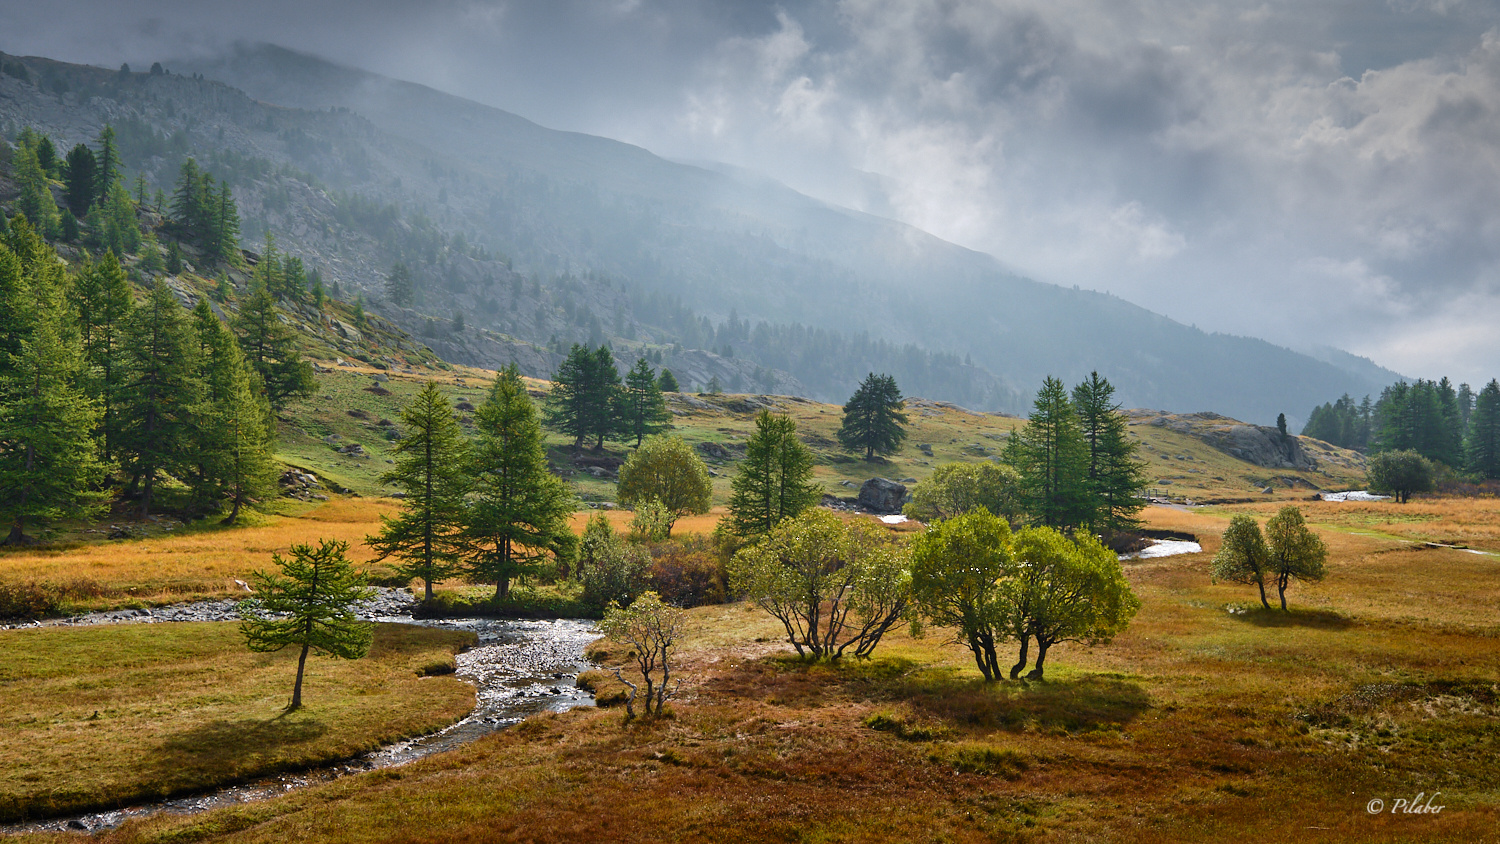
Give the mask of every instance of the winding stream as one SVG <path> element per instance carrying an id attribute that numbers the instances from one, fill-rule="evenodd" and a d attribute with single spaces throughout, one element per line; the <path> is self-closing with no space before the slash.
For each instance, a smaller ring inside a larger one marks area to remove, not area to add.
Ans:
<path id="1" fill-rule="evenodd" d="M 94 831 L 116 827 L 126 820 L 165 811 L 185 814 L 268 798 L 353 773 L 400 765 L 461 745 L 510 726 L 533 714 L 593 705 L 592 695 L 575 687 L 577 675 L 591 666 L 583 656 L 584 646 L 598 637 L 593 621 L 568 619 L 536 620 L 455 619 L 415 621 L 408 615 L 372 615 L 370 620 L 415 624 L 474 632 L 479 640 L 475 646 L 456 656 L 457 675 L 476 685 L 476 708 L 464 719 L 438 732 L 387 746 L 350 760 L 295 773 L 274 775 L 208 792 L 139 805 L 127 809 L 0 826 L 0 833 L 55 831 Z"/>

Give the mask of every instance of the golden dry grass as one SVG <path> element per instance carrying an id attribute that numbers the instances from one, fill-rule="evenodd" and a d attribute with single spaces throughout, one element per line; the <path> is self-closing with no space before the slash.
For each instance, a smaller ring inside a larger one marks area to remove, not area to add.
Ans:
<path id="1" fill-rule="evenodd" d="M 308 663 L 302 710 L 284 714 L 295 675 L 296 648 L 269 655 L 248 652 L 234 623 L 185 623 L 0 631 L 0 731 L 6 736 L 4 762 L 0 767 L 0 821 L 110 808 L 355 755 L 401 738 L 427 733 L 460 718 L 473 707 L 474 688 L 453 678 L 419 676 L 433 665 L 452 665 L 452 653 L 473 641 L 471 634 L 400 625 L 378 625 L 370 655 L 360 660 L 312 659 Z"/>
<path id="2" fill-rule="evenodd" d="M 77 609 L 130 604 L 154 605 L 185 600 L 245 594 L 233 580 L 249 581 L 252 571 L 272 568 L 272 553 L 286 554 L 292 544 L 314 543 L 321 538 L 346 540 L 350 545 L 348 556 L 357 563 L 367 562 L 371 556 L 363 537 L 379 529 L 379 514 L 393 512 L 393 502 L 375 499 L 337 498 L 296 515 L 259 517 L 258 524 L 230 529 L 215 528 L 135 540 L 109 541 L 59 549 L 25 548 L 0 551 L 0 582 L 41 582 L 59 585 L 83 582 L 100 586 L 95 596 L 76 599 Z"/>
<path id="3" fill-rule="evenodd" d="M 1257 601 L 1246 587 L 1211 584 L 1206 571 L 1229 513 L 1152 508 L 1152 526 L 1194 530 L 1206 548 L 1199 554 L 1128 564 L 1127 573 L 1144 606 L 1130 629 L 1106 647 L 1059 646 L 1044 684 L 982 684 L 963 651 L 934 631 L 920 640 L 896 632 L 869 663 L 807 665 L 788 660 L 774 620 L 740 605 L 696 608 L 680 662 L 685 685 L 669 720 L 623 726 L 618 711 L 581 711 L 533 719 L 520 728 L 392 773 L 363 775 L 278 800 L 184 819 L 159 817 L 104 836 L 106 841 L 579 841 L 1231 841 L 1500 841 L 1500 670 L 1494 659 L 1500 616 L 1484 557 L 1447 550 L 1418 551 L 1399 539 L 1317 525 L 1333 553 L 1326 582 L 1292 587 L 1293 613 L 1242 611 Z M 1369 815 L 1368 800 L 1407 798 L 1441 791 L 1439 815 Z"/>

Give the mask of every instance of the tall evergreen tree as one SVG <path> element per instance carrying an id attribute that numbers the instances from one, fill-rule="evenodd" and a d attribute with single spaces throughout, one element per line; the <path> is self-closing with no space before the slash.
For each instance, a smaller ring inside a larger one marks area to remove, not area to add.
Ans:
<path id="1" fill-rule="evenodd" d="M 386 296 L 394 304 L 401 307 L 410 307 L 414 298 L 414 284 L 409 267 L 404 262 L 397 262 L 393 266 L 386 283 Z"/>
<path id="2" fill-rule="evenodd" d="M 433 599 L 433 583 L 457 575 L 460 547 L 457 537 L 464 524 L 466 494 L 470 486 L 468 446 L 448 400 L 433 382 L 428 382 L 402 413 L 406 434 L 395 446 L 395 467 L 380 478 L 382 483 L 394 485 L 406 493 L 401 512 L 395 519 L 382 515 L 380 535 L 365 538 L 368 545 L 383 559 L 394 556 L 403 562 L 399 570 L 405 576 L 424 580 L 426 600 Z"/>
<path id="3" fill-rule="evenodd" d="M 311 365 L 301 357 L 296 348 L 296 335 L 279 319 L 274 299 L 263 276 L 252 279 L 250 291 L 235 320 L 234 327 L 248 361 L 264 382 L 267 398 L 272 406 L 279 409 L 292 397 L 309 397 L 315 388 L 315 380 Z M 260 266 L 267 265 L 268 261 L 263 255 Z"/>
<path id="4" fill-rule="evenodd" d="M 545 417 L 547 425 L 555 430 L 574 437 L 574 449 L 581 449 L 586 438 L 596 438 L 595 449 L 601 449 L 605 440 L 615 438 L 621 431 L 620 401 L 621 381 L 608 346 L 600 346 L 595 350 L 575 343 L 553 379 L 554 385 L 547 398 Z"/>
<path id="5" fill-rule="evenodd" d="M 1048 376 L 1034 401 L 1034 408 L 1025 426 L 1010 437 L 1006 449 L 1006 458 L 1021 475 L 1025 509 L 1039 525 L 1069 529 L 1085 524 L 1089 519 L 1088 492 L 1086 485 L 1087 451 L 1075 410 L 1061 380 Z"/>
<path id="6" fill-rule="evenodd" d="M 195 351 L 181 306 L 165 283 L 158 281 L 145 301 L 134 310 L 127 325 L 124 362 L 127 371 L 119 405 L 120 422 L 119 449 L 134 488 L 139 488 L 141 517 L 148 516 L 160 475 L 181 473 L 191 467 L 195 443 L 195 417 L 201 412 L 202 388 L 195 361 Z"/>
<path id="7" fill-rule="evenodd" d="M 870 373 L 843 407 L 843 421 L 836 435 L 842 446 L 849 451 L 865 450 L 865 460 L 871 460 L 876 453 L 887 454 L 894 453 L 905 439 L 907 417 L 903 412 L 905 403 L 893 376 Z"/>
<path id="8" fill-rule="evenodd" d="M 35 150 L 23 143 L 12 155 L 12 172 L 21 192 L 16 201 L 16 209 L 41 233 L 48 236 L 55 236 L 58 230 L 58 217 L 57 208 L 49 188 L 47 176 L 38 162 Z"/>
<path id="9" fill-rule="evenodd" d="M 35 142 L 34 147 L 38 163 L 44 174 L 53 179 L 60 178 L 62 173 L 62 162 L 57 154 L 56 148 L 50 137 L 45 134 L 40 134 Z"/>
<path id="10" fill-rule="evenodd" d="M 1144 463 L 1137 458 L 1138 445 L 1129 440 L 1126 421 L 1113 397 L 1114 387 L 1096 372 L 1091 372 L 1089 378 L 1074 387 L 1072 396 L 1087 454 L 1084 484 L 1089 513 L 1085 524 L 1097 533 L 1131 531 L 1139 528 L 1140 523 L 1136 516 L 1146 503 L 1140 494 L 1148 484 Z"/>
<path id="11" fill-rule="evenodd" d="M 22 272 L 22 263 L 6 244 L 0 244 L 0 297 L 23 291 L 30 308 L 24 319 L 8 323 L 6 350 L 0 353 L 0 516 L 10 521 L 8 544 L 24 542 L 27 523 L 90 515 L 102 504 L 103 496 L 94 490 L 105 471 L 91 435 L 100 409 L 77 385 L 82 364 L 76 333 L 65 300 L 66 277 L 57 263 L 38 266 L 28 279 Z"/>
<path id="12" fill-rule="evenodd" d="M 747 442 L 746 456 L 731 484 L 732 493 L 729 505 L 733 530 L 740 536 L 750 538 L 764 536 L 783 520 L 795 516 L 818 503 L 822 494 L 822 488 L 811 480 L 814 462 L 812 453 L 796 434 L 796 423 L 790 416 L 776 415 L 763 409 L 756 417 L 756 429 Z"/>
<path id="13" fill-rule="evenodd" d="M 86 369 L 83 381 L 86 394 L 100 403 L 102 410 L 98 435 L 103 447 L 104 460 L 109 463 L 115 452 L 119 435 L 118 407 L 126 369 L 121 365 L 123 338 L 133 303 L 131 289 L 124 270 L 113 252 L 107 252 L 98 262 L 87 262 L 81 267 L 72 290 L 73 306 L 77 318 Z"/>
<path id="14" fill-rule="evenodd" d="M 210 206 L 213 196 L 207 189 L 207 175 L 201 171 L 194 158 L 188 158 L 182 163 L 172 198 L 170 218 L 183 238 L 194 244 L 203 244 L 209 234 Z"/>
<path id="15" fill-rule="evenodd" d="M 96 200 L 97 167 L 93 152 L 84 143 L 79 143 L 68 153 L 64 168 L 65 197 L 69 208 L 76 218 L 84 218 Z"/>
<path id="16" fill-rule="evenodd" d="M 660 373 L 658 380 L 658 386 L 661 392 L 665 393 L 670 392 L 680 392 L 680 386 L 675 376 L 670 369 L 663 368 Z"/>
<path id="17" fill-rule="evenodd" d="M 98 151 L 96 155 L 96 181 L 94 192 L 96 199 L 105 197 L 121 175 L 121 159 L 117 148 L 115 132 L 112 126 L 107 124 L 101 131 L 96 140 Z"/>
<path id="18" fill-rule="evenodd" d="M 1467 469 L 1486 479 L 1500 479 L 1500 381 L 1493 379 L 1481 389 L 1469 420 L 1467 446 Z"/>
<path id="19" fill-rule="evenodd" d="M 91 216 L 97 220 L 95 227 L 103 246 L 121 256 L 135 252 L 141 247 L 142 237 L 134 204 L 124 188 L 117 180 L 105 194 L 102 206 Z"/>
<path id="20" fill-rule="evenodd" d="M 508 596 L 511 579 L 534 572 L 547 557 L 569 559 L 577 542 L 567 523 L 576 502 L 563 481 L 548 471 L 540 424 L 515 364 L 499 373 L 486 400 L 475 414 L 479 434 L 472 465 L 474 492 L 461 535 L 464 561 L 473 580 L 496 583 L 495 598 L 501 601 Z"/>
<path id="21" fill-rule="evenodd" d="M 211 221 L 210 239 L 206 246 L 209 259 L 232 265 L 239 264 L 239 247 L 240 221 L 236 205 L 227 180 L 221 183 L 216 205 Z"/>
<path id="22" fill-rule="evenodd" d="M 643 356 L 626 376 L 621 402 L 624 419 L 628 428 L 628 436 L 634 436 L 638 449 L 645 437 L 670 429 L 671 416 L 656 377 L 647 360 Z"/>
<path id="23" fill-rule="evenodd" d="M 214 509 L 220 499 L 227 498 L 232 510 L 222 523 L 234 524 L 243 505 L 274 490 L 276 471 L 273 457 L 274 427 L 260 378 L 249 366 L 232 332 L 223 324 L 204 297 L 193 310 L 193 326 L 197 343 L 197 360 L 204 389 L 203 406 L 195 421 L 195 472 L 191 483 L 201 506 Z"/>

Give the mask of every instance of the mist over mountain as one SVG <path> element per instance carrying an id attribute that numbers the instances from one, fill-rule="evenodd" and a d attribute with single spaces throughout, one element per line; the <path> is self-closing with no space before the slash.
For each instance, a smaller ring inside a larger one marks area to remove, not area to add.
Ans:
<path id="1" fill-rule="evenodd" d="M 993 257 L 950 244 L 909 226 L 816 201 L 754 174 L 675 163 L 610 139 L 549 130 L 518 116 L 435 91 L 265 45 L 242 45 L 217 59 L 166 62 L 172 73 L 116 82 L 38 83 L 27 115 L 14 95 L 0 101 L 0 118 L 54 132 L 68 143 L 90 137 L 103 120 L 124 121 L 164 140 L 139 154 L 141 168 L 167 190 L 183 155 L 212 161 L 245 205 L 247 244 L 269 227 L 289 249 L 306 253 L 333 278 L 376 299 L 391 260 L 413 260 L 422 289 L 412 313 L 392 316 L 417 330 L 463 311 L 469 324 L 503 336 L 433 348 L 467 362 L 494 364 L 511 354 L 544 371 L 567 341 L 663 345 L 670 355 L 696 348 L 736 380 L 725 388 L 806 393 L 840 401 L 867 371 L 893 371 L 907 394 L 952 400 L 981 409 L 1022 411 L 1046 374 L 1074 383 L 1096 368 L 1114 383 L 1124 404 L 1182 411 L 1209 409 L 1262 423 L 1285 411 L 1294 421 L 1332 396 L 1373 394 L 1397 375 L 1332 354 L 1321 360 L 1250 338 L 1205 333 L 1108 295 L 1034 282 L 1011 273 Z M 47 63 L 58 79 L 89 75 Z M 338 226 L 360 233 L 368 241 L 358 249 Z M 259 102 L 210 81 L 223 80 Z"/>

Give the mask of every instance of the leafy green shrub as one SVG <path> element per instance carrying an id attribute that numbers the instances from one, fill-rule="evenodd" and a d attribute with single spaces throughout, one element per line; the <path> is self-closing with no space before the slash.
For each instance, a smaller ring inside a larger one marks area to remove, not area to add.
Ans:
<path id="1" fill-rule="evenodd" d="M 673 515 L 658 499 L 650 498 L 635 505 L 635 514 L 631 521 L 631 536 L 638 541 L 658 542 L 668 538 L 674 519 Z"/>

